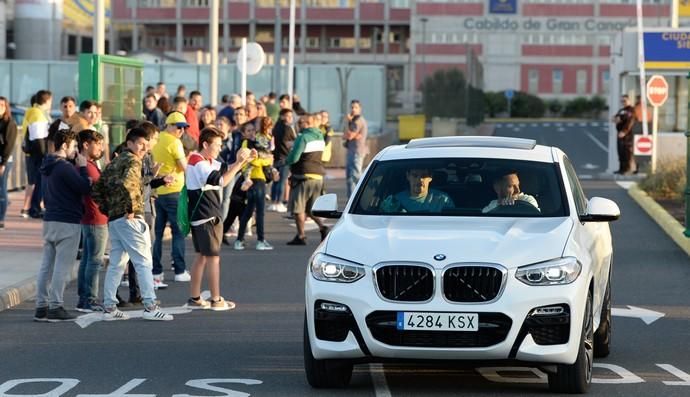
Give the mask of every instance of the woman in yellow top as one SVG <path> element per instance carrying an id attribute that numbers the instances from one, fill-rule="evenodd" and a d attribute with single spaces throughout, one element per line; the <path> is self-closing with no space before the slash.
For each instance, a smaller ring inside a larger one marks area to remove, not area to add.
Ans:
<path id="1" fill-rule="evenodd" d="M 250 162 L 244 172 L 245 180 L 251 182 L 247 191 L 247 204 L 241 217 L 237 238 L 233 246 L 235 250 L 245 250 L 244 238 L 248 222 L 256 209 L 257 242 L 256 250 L 270 250 L 274 248 L 264 239 L 264 221 L 267 174 L 265 170 L 269 170 L 268 175 L 270 175 L 270 167 L 273 163 L 273 157 L 271 149 L 271 138 L 272 122 L 270 118 L 263 117 L 260 124 L 262 128 L 257 132 L 252 122 L 243 126 L 244 139 L 242 143 L 242 148 L 256 149 L 258 155 L 256 159 Z"/>

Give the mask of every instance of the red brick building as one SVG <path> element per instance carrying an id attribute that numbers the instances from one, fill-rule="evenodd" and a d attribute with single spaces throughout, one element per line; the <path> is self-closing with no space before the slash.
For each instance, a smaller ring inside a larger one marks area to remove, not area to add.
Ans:
<path id="1" fill-rule="evenodd" d="M 626 27 L 635 25 L 635 2 L 630 0 L 297 0 L 296 63 L 338 63 L 383 64 L 387 66 L 389 91 L 411 94 L 425 76 L 443 68 L 456 67 L 465 70 L 468 51 L 474 51 L 483 65 L 483 85 L 486 90 L 518 89 L 547 97 L 569 97 L 583 95 L 605 95 L 608 90 L 610 55 L 610 44 L 615 33 Z M 128 51 L 147 49 L 195 61 L 199 51 L 208 52 L 209 0 L 112 0 L 112 17 L 119 34 L 120 47 Z M 262 44 L 272 63 L 276 42 L 281 43 L 281 58 L 287 55 L 289 0 L 221 0 L 221 59 L 233 60 L 242 36 Z M 669 0 L 644 0 L 645 26 L 668 26 L 671 6 Z"/>

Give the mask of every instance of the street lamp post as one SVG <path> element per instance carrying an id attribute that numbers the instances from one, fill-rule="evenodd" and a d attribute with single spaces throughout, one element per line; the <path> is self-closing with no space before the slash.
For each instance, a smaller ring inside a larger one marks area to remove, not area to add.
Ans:
<path id="1" fill-rule="evenodd" d="M 424 47 L 426 43 L 426 23 L 428 22 L 428 18 L 424 17 L 420 18 L 420 20 L 422 24 L 422 43 Z M 426 75 L 426 67 L 425 50 L 426 49 L 422 48 L 422 65 L 421 82 L 423 83 L 425 79 Z"/>

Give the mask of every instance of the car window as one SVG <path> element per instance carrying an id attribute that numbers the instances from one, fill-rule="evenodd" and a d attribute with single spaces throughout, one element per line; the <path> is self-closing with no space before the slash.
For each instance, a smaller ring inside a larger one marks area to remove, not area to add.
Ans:
<path id="1" fill-rule="evenodd" d="M 575 170 L 568 158 L 564 156 L 564 164 L 568 180 L 573 196 L 576 208 L 579 215 L 585 214 L 587 209 L 587 203 L 588 201 L 585 195 L 578 178 Z"/>
<path id="2" fill-rule="evenodd" d="M 364 215 L 391 215 L 400 216 L 413 215 L 537 217 L 567 216 L 560 176 L 556 164 L 516 160 L 473 158 L 446 158 L 440 159 L 415 159 L 380 161 L 373 164 L 355 199 L 351 212 Z"/>

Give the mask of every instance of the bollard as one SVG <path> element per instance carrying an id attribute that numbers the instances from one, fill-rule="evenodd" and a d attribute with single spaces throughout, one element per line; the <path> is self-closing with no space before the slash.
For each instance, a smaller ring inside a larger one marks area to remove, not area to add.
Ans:
<path id="1" fill-rule="evenodd" d="M 686 178 L 685 199 L 685 228 L 684 235 L 690 239 L 690 170 L 690 98 L 688 101 L 688 113 L 687 117 L 688 121 L 685 134 L 686 138 Z M 690 83 L 690 72 L 686 78 Z"/>

